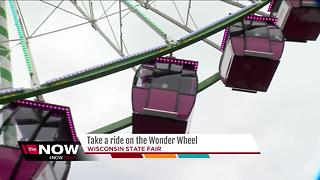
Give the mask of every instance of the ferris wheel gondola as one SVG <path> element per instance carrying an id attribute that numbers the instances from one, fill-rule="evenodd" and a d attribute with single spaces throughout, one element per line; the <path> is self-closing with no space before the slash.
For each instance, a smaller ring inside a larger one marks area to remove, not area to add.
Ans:
<path id="1" fill-rule="evenodd" d="M 229 36 L 226 47 L 222 56 L 221 57 L 219 69 L 220 75 L 223 82 L 227 87 L 231 87 L 233 90 L 237 90 L 249 92 L 254 92 L 261 91 L 266 92 L 270 84 L 278 66 L 284 47 L 284 40 L 280 29 L 275 26 L 272 18 L 250 17 L 240 22 L 236 23 L 229 28 Z"/>
<path id="2" fill-rule="evenodd" d="M 77 140 L 70 111 L 68 107 L 25 100 L 18 100 L 20 101 L 13 102 L 1 109 L 1 115 L 3 119 L 0 129 L 0 136 L 1 140 L 0 149 L 0 179 L 17 179 L 22 180 L 43 178 L 59 180 L 60 179 L 66 179 L 70 168 L 71 162 L 69 161 L 27 161 L 23 156 L 17 142 L 20 141 L 43 141 L 66 142 L 70 142 L 75 143 Z"/>
<path id="3" fill-rule="evenodd" d="M 141 65 L 135 75 L 132 88 L 133 128 L 133 133 L 184 133 L 188 132 L 188 125 L 190 125 L 191 116 L 190 116 L 196 99 L 197 89 L 197 70 L 198 62 L 186 60 L 165 57 L 161 57 L 149 62 Z"/>
<path id="4" fill-rule="evenodd" d="M 320 4 L 315 0 L 274 0 L 273 5 L 268 9 L 271 11 L 271 15 L 278 18 L 277 24 L 281 29 L 287 41 L 303 42 L 310 41 L 315 41 L 319 35 L 320 31 Z M 298 27 L 304 27 L 303 30 Z"/>

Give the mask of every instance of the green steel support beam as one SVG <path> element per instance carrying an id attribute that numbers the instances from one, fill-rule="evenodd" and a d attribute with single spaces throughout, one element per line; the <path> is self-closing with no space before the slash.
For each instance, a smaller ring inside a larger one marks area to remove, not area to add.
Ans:
<path id="1" fill-rule="evenodd" d="M 200 30 L 196 33 L 186 38 L 179 40 L 177 43 L 168 45 L 142 54 L 127 57 L 127 59 L 110 64 L 105 65 L 97 69 L 81 73 L 75 76 L 65 78 L 59 81 L 50 84 L 46 84 L 42 85 L 38 89 L 28 90 L 18 93 L 6 94 L 0 95 L 0 104 L 4 104 L 15 100 L 28 98 L 51 92 L 76 85 L 102 77 L 124 70 L 140 64 L 151 60 L 154 58 L 162 56 L 181 49 L 208 37 L 239 21 L 245 17 L 249 15 L 254 13 L 269 3 L 269 0 L 265 0 L 249 6 L 233 14 L 228 16 L 223 19 L 208 26 Z"/>
<path id="2" fill-rule="evenodd" d="M 209 87 L 214 84 L 220 80 L 220 74 L 218 73 L 216 73 L 214 74 L 208 78 L 204 80 L 198 84 L 198 93 L 199 93 Z"/>
<path id="3" fill-rule="evenodd" d="M 108 125 L 98 129 L 91 132 L 89 133 L 92 134 L 108 134 L 113 133 L 128 127 L 132 125 L 132 118 L 131 116 L 126 118 Z M 199 93 L 217 82 L 220 80 L 220 76 L 219 73 L 215 73 L 215 74 L 204 80 L 198 84 L 198 93 Z"/>

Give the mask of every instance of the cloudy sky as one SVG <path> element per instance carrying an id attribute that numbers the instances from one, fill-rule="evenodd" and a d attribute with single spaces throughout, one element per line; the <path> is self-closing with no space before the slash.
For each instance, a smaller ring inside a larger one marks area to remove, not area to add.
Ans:
<path id="1" fill-rule="evenodd" d="M 304 43 L 286 43 L 281 62 L 267 93 L 251 94 L 233 91 L 219 82 L 198 95 L 191 128 L 191 133 L 252 133 L 261 151 L 262 155 L 217 155 L 211 159 L 111 159 L 105 156 L 100 156 L 100 160 L 95 162 L 73 162 L 69 177 L 71 179 L 79 179 L 85 176 L 94 178 L 150 180 L 170 179 L 212 179 L 235 180 L 274 179 L 279 180 L 288 179 L 293 180 L 314 179 L 320 167 L 320 136 L 319 132 L 320 124 L 320 86 L 318 82 L 320 61 L 317 54 L 320 46 L 319 41 Z M 64 105 L 71 107 L 76 127 L 78 133 L 85 133 L 131 115 L 131 85 L 134 73 L 130 69 L 80 85 L 44 95 L 47 102 Z M 91 26 L 87 24 L 82 26 L 30 40 L 32 53 L 41 82 L 79 70 L 115 59 L 119 56 Z M 123 35 L 129 54 L 165 43 L 162 39 L 131 12 L 123 20 Z M 218 71 L 218 62 L 222 53 L 202 42 L 200 42 L 174 53 L 176 57 L 199 61 L 199 79 L 201 80 Z M 239 9 L 218 1 L 193 1 L 191 12 L 198 29 Z M 54 8 L 42 2 L 28 1 L 20 3 L 30 35 Z M 47 21 L 35 34 L 39 34 L 86 21 L 80 18 L 57 9 Z M 15 87 L 29 87 L 30 85 L 26 67 L 20 46 L 16 46 L 12 51 L 12 62 Z M 178 39 L 187 33 L 151 12 L 141 9 L 173 39 Z M 173 17 L 177 20 L 181 21 L 173 3 L 169 1 L 155 2 L 155 7 Z M 186 20 L 188 1 L 178 1 L 177 5 L 182 15 L 182 20 Z M 118 14 L 109 18 L 118 39 L 119 37 Z M 112 33 L 105 19 L 98 24 L 113 41 Z M 18 36 L 12 20 L 9 20 L 9 27 L 10 37 L 14 39 Z M 61 7 L 75 13 L 79 14 L 70 2 L 62 2 Z M 94 5 L 96 18 L 102 15 L 101 7 L 98 1 Z M 222 36 L 221 32 L 209 38 L 220 45 Z M 118 12 L 118 2 L 107 13 Z M 105 1 L 104 4 L 107 8 L 114 1 Z M 130 133 L 132 128 L 127 128 L 120 133 Z M 190 28 L 196 29 L 193 23 L 189 21 Z M 53 4 L 59 4 L 59 1 L 49 1 Z M 9 45 L 13 46 L 18 43 L 12 41 Z M 10 18 L 11 13 L 7 11 Z"/>

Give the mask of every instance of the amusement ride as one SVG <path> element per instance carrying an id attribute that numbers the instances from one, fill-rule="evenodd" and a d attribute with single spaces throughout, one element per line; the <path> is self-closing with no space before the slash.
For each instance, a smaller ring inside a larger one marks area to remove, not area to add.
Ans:
<path id="1" fill-rule="evenodd" d="M 120 58 L 110 61 L 40 83 L 31 52 L 29 44 L 30 39 L 47 35 L 75 27 L 68 27 L 34 36 L 27 31 L 23 14 L 18 0 L 0 1 L 0 89 L 0 102 L 3 106 L 1 110 L 0 133 L 0 179 L 40 179 L 45 172 L 48 179 L 66 179 L 70 168 L 70 161 L 27 161 L 23 159 L 17 141 L 58 141 L 78 142 L 70 108 L 66 106 L 51 104 L 44 99 L 44 94 L 81 84 L 131 68 L 135 74 L 133 78 L 131 94 L 132 102 L 132 116 L 123 119 L 95 130 L 89 133 L 113 133 L 132 125 L 132 133 L 181 133 L 189 133 L 192 114 L 197 94 L 221 80 L 226 87 L 245 93 L 256 93 L 267 92 L 281 60 L 286 41 L 301 43 L 308 43 L 308 41 L 316 41 L 320 32 L 320 4 L 315 0 L 250 0 L 251 5 L 246 6 L 236 1 L 222 1 L 242 9 L 227 15 L 221 19 L 196 30 L 192 30 L 188 25 L 188 21 L 194 21 L 190 12 L 192 0 L 186 1 L 188 8 L 186 23 L 181 23 L 155 7 L 156 1 L 142 0 L 125 0 L 110 2 L 109 8 L 105 7 L 102 1 L 80 1 L 72 0 L 63 3 L 69 3 L 77 10 L 78 15 L 60 7 L 62 1 L 54 4 L 49 1 L 40 1 L 55 8 L 40 25 L 44 24 L 56 10 L 64 11 L 84 19 L 119 54 Z M 132 13 L 163 39 L 164 44 L 133 54 L 126 53 L 126 48 L 122 34 L 122 20 L 128 13 Z M 217 72 L 201 82 L 198 81 L 198 67 L 202 65 L 197 60 L 174 57 L 174 52 L 187 47 L 199 41 L 203 41 L 214 48 L 222 52 L 221 58 Z M 16 42 L 21 45 L 31 82 L 31 88 L 13 88 L 10 59 L 10 50 L 9 43 Z M 108 19 L 108 10 L 117 3 L 119 7 L 119 23 L 120 37 L 118 42 L 113 31 L 115 42 L 109 38 L 97 22 L 102 19 Z M 150 11 L 187 32 L 186 36 L 176 39 L 170 38 L 167 33 L 142 12 Z M 8 13 L 11 13 L 19 38 L 14 40 L 9 38 L 7 29 Z M 224 30 L 221 46 L 207 38 Z M 95 8 L 99 5 L 103 12 L 102 16 L 97 18 Z M 268 5 L 268 13 L 259 10 Z M 303 31 L 295 27 L 305 27 Z M 35 100 L 25 100 L 34 96 Z M 172 1 L 178 12 L 176 2 Z"/>

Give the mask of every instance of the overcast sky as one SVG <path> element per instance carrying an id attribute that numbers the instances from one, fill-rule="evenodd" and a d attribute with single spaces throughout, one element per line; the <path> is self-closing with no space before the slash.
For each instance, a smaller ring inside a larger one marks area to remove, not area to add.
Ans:
<path id="1" fill-rule="evenodd" d="M 261 93 L 253 94 L 233 91 L 219 82 L 198 95 L 192 121 L 191 133 L 252 133 L 261 151 L 261 155 L 217 155 L 211 159 L 111 159 L 105 156 L 100 156 L 100 161 L 94 162 L 73 162 L 69 177 L 71 179 L 88 178 L 150 180 L 166 179 L 170 180 L 183 179 L 187 180 L 197 179 L 250 180 L 288 179 L 293 180 L 314 179 L 320 167 L 320 84 L 318 78 L 320 74 L 319 68 L 320 64 L 318 53 L 320 45 L 319 41 L 304 43 L 286 43 L 284 52 L 279 66 L 267 93 Z M 47 102 L 64 105 L 71 107 L 75 125 L 78 133 L 85 133 L 131 115 L 131 85 L 134 73 L 129 69 L 124 71 L 83 84 L 48 94 L 44 96 Z M 113 60 L 119 56 L 95 30 L 89 25 L 84 25 L 76 28 L 30 40 L 32 53 L 41 82 L 88 67 Z M 165 43 L 162 39 L 139 19 L 131 13 L 123 19 L 123 35 L 129 54 Z M 199 61 L 199 79 L 203 80 L 210 75 L 217 72 L 221 53 L 204 43 L 200 42 L 174 53 L 177 58 L 181 58 Z M 191 13 L 198 27 L 200 28 L 239 9 L 221 2 L 197 1 L 192 3 Z M 40 2 L 20 2 L 29 32 L 33 31 L 51 11 L 52 7 Z M 14 47 L 11 54 L 15 87 L 30 87 L 29 79 L 21 48 L 21 46 Z M 83 22 L 84 20 L 59 10 L 36 32 L 40 34 L 52 30 Z M 145 13 L 173 39 L 178 39 L 187 33 L 148 11 Z M 178 20 L 179 16 L 172 2 L 156 2 L 156 7 Z M 177 4 L 185 22 L 188 3 L 186 0 Z M 118 15 L 110 17 L 117 39 L 119 36 Z M 11 38 L 17 38 L 17 33 L 12 20 L 9 20 L 9 30 Z M 113 41 L 112 34 L 107 25 L 107 21 L 100 21 L 101 27 Z M 70 2 L 62 2 L 62 7 L 75 13 L 79 14 Z M 222 36 L 221 32 L 209 38 L 220 45 Z M 101 8 L 97 2 L 95 14 L 98 18 L 102 13 Z M 108 11 L 113 12 L 118 11 L 118 4 Z M 128 128 L 120 132 L 130 133 L 132 128 Z M 107 7 L 112 1 L 104 2 Z M 56 5 L 60 1 L 50 1 Z M 11 42 L 10 46 L 14 46 L 17 42 Z M 7 11 L 10 18 L 11 13 Z M 189 22 L 193 29 L 193 24 Z"/>

